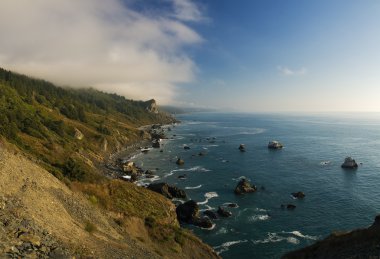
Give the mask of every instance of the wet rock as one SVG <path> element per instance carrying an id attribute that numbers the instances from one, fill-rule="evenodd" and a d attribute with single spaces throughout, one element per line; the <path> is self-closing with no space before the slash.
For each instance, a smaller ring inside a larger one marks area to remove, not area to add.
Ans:
<path id="1" fill-rule="evenodd" d="M 283 148 L 283 144 L 282 144 L 279 142 L 275 140 L 271 141 L 268 143 L 268 148 L 271 149 L 281 149 Z"/>
<path id="2" fill-rule="evenodd" d="M 180 158 L 178 158 L 176 162 L 177 165 L 184 165 L 185 162 L 183 162 L 185 161 Z"/>
<path id="3" fill-rule="evenodd" d="M 213 212 L 215 211 L 210 210 L 206 210 L 202 213 L 207 216 L 211 219 L 217 219 L 217 213 Z"/>
<path id="4" fill-rule="evenodd" d="M 254 192 L 257 190 L 256 186 L 252 185 L 244 178 L 242 179 L 241 179 L 234 190 L 235 194 L 242 194 Z"/>
<path id="5" fill-rule="evenodd" d="M 193 222 L 194 225 L 199 227 L 209 229 L 213 227 L 213 223 L 209 218 L 205 217 L 201 218 L 195 218 Z"/>
<path id="6" fill-rule="evenodd" d="M 235 203 L 229 203 L 228 202 L 227 207 L 233 208 L 237 208 L 239 206 Z"/>
<path id="7" fill-rule="evenodd" d="M 232 212 L 229 211 L 224 209 L 223 207 L 219 206 L 217 212 L 220 216 L 224 217 L 228 217 L 232 216 Z"/>
<path id="8" fill-rule="evenodd" d="M 180 175 L 176 178 L 181 179 L 186 179 L 187 177 L 187 176 L 185 173 L 184 175 Z"/>
<path id="9" fill-rule="evenodd" d="M 190 150 L 190 147 L 188 146 L 184 146 L 184 150 Z"/>
<path id="10" fill-rule="evenodd" d="M 349 169 L 354 169 L 358 167 L 358 165 L 354 159 L 350 157 L 346 157 L 344 162 L 341 166 L 342 168 Z"/>
<path id="11" fill-rule="evenodd" d="M 246 151 L 245 146 L 244 144 L 240 144 L 239 148 L 238 148 L 241 152 L 245 152 Z"/>
<path id="12" fill-rule="evenodd" d="M 180 204 L 176 209 L 177 218 L 180 222 L 189 223 L 193 223 L 198 217 L 199 211 L 199 207 L 197 203 L 193 200 L 189 200 L 183 204 Z"/>
<path id="13" fill-rule="evenodd" d="M 296 205 L 291 204 L 287 204 L 286 208 L 289 210 L 294 210 L 296 207 Z"/>
<path id="14" fill-rule="evenodd" d="M 299 191 L 300 192 L 295 192 L 291 194 L 294 198 L 301 199 L 305 197 L 305 194 L 303 192 Z"/>
<path id="15" fill-rule="evenodd" d="M 153 183 L 149 185 L 148 188 L 149 189 L 156 192 L 161 194 L 166 197 L 170 199 L 175 198 L 186 198 L 187 196 L 184 190 L 180 189 L 175 186 L 168 185 L 167 183 Z"/>

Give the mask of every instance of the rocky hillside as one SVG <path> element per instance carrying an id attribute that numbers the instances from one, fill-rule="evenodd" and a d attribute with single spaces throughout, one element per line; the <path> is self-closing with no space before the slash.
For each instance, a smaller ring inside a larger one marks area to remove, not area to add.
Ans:
<path id="1" fill-rule="evenodd" d="M 158 111 L 156 102 L 152 100 L 146 101 L 134 101 L 115 94 L 109 94 L 91 89 L 69 89 L 58 87 L 48 82 L 17 74 L 0 68 L 0 135 L 4 136 L 8 141 L 16 145 L 38 163 L 61 180 L 95 182 L 101 181 L 102 177 L 92 172 L 97 163 L 103 163 L 110 153 L 116 152 L 141 139 L 144 135 L 137 128 L 143 125 L 158 123 L 169 123 L 176 120 L 167 114 Z"/>
<path id="2" fill-rule="evenodd" d="M 76 182 L 71 183 L 70 188 L 32 161 L 24 157 L 21 151 L 12 145 L 2 140 L 0 146 L 0 256 L 37 258 L 72 258 L 72 256 L 83 258 L 218 258 L 211 248 L 204 244 L 191 233 L 180 228 L 176 218 L 175 207 L 169 200 L 156 193 L 123 181 L 113 180 L 100 184 L 92 184 Z"/>
<path id="3" fill-rule="evenodd" d="M 339 258 L 380 258 L 380 214 L 375 218 L 375 222 L 369 227 L 365 229 L 360 229 L 345 233 L 335 233 L 323 240 L 319 241 L 313 245 L 304 248 L 296 251 L 285 254 L 282 258 L 284 259 L 297 258 L 297 259 L 308 258 L 334 259 Z"/>
<path id="4" fill-rule="evenodd" d="M 158 110 L 156 102 L 152 99 L 146 102 L 129 100 L 115 94 L 109 94 L 90 89 L 64 89 L 42 80 L 35 79 L 0 69 L 0 257 L 23 258 L 219 258 L 217 254 L 189 231 L 180 228 L 173 203 L 161 195 L 128 182 L 114 179 L 105 174 L 105 165 L 110 155 L 132 146 L 147 137 L 147 133 L 137 127 L 149 124 L 161 124 L 175 122 L 174 118 Z"/>

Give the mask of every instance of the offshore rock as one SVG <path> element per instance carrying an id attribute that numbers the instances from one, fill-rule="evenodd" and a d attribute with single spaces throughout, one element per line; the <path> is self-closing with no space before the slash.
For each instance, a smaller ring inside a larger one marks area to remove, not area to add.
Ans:
<path id="1" fill-rule="evenodd" d="M 241 179 L 234 190 L 235 194 L 242 194 L 254 192 L 257 190 L 256 186 L 252 185 L 244 178 L 242 179 Z"/>

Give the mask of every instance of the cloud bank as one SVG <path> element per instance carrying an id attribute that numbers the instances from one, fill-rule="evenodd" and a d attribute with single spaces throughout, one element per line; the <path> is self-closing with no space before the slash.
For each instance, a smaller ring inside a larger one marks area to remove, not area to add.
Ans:
<path id="1" fill-rule="evenodd" d="M 195 76 L 196 65 L 186 52 L 187 47 L 201 43 L 204 39 L 185 22 L 200 22 L 203 18 L 202 13 L 193 2 L 186 0 L 170 0 L 165 10 L 149 12 L 137 11 L 130 6 L 134 1 L 105 0 L 0 0 L 0 66 L 22 73 L 46 79 L 61 85 L 85 87 L 91 86 L 109 92 L 116 92 L 134 99 L 156 98 L 160 103 L 169 103 L 175 98 L 178 84 L 192 82 Z"/>

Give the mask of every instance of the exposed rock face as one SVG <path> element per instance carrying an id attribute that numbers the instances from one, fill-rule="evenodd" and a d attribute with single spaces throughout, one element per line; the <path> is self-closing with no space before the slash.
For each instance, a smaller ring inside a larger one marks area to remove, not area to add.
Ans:
<path id="1" fill-rule="evenodd" d="M 84 134 L 79 130 L 80 129 L 74 128 L 75 131 L 74 136 L 76 139 L 81 140 L 84 138 Z"/>
<path id="2" fill-rule="evenodd" d="M 176 208 L 177 218 L 180 222 L 183 222 L 192 224 L 194 221 L 194 220 L 198 218 L 199 211 L 199 207 L 197 203 L 193 200 L 189 200 L 183 204 L 181 204 Z"/>
<path id="3" fill-rule="evenodd" d="M 305 194 L 303 192 L 299 191 L 300 192 L 295 192 L 291 194 L 294 198 L 301 199 L 305 197 Z"/>
<path id="4" fill-rule="evenodd" d="M 152 113 L 158 113 L 158 108 L 155 100 L 153 99 L 152 99 L 146 102 L 147 107 L 146 105 L 146 110 Z"/>
<path id="5" fill-rule="evenodd" d="M 208 229 L 213 227 L 213 223 L 209 218 L 205 217 L 201 218 L 196 218 L 193 223 L 195 225 L 199 227 Z"/>
<path id="6" fill-rule="evenodd" d="M 185 198 L 187 197 L 186 192 L 180 189 L 175 186 L 168 185 L 167 183 L 153 183 L 148 186 L 148 189 L 156 192 L 161 194 L 166 197 L 170 199 L 175 198 Z"/>
<path id="7" fill-rule="evenodd" d="M 354 159 L 350 157 L 346 157 L 344 163 L 340 166 L 343 168 L 354 169 L 358 167 L 358 165 Z"/>
<path id="8" fill-rule="evenodd" d="M 193 200 L 189 200 L 183 204 L 178 205 L 177 209 L 176 207 L 177 218 L 179 222 L 191 224 L 203 228 L 210 228 L 214 227 L 212 222 L 209 218 L 205 217 L 200 217 L 199 214 L 199 208 L 198 204 L 194 201 Z"/>
<path id="9" fill-rule="evenodd" d="M 257 189 L 255 185 L 251 186 L 251 184 L 244 178 L 242 179 L 241 179 L 234 190 L 235 194 L 241 194 L 255 192 Z"/>
<path id="10" fill-rule="evenodd" d="M 338 258 L 378 258 L 380 253 L 379 249 L 380 239 L 380 214 L 375 219 L 373 225 L 365 229 L 360 229 L 349 232 L 348 233 L 332 234 L 326 238 L 310 246 L 283 255 L 282 259 L 301 258 L 333 259 Z"/>

